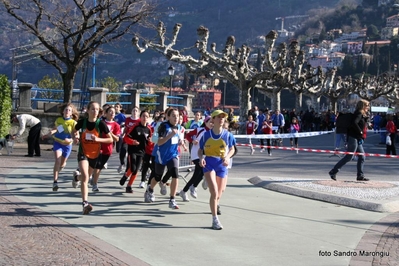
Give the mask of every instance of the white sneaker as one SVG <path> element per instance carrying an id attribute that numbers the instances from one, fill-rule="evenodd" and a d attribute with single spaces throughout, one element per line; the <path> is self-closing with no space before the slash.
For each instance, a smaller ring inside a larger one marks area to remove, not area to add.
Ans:
<path id="1" fill-rule="evenodd" d="M 58 190 L 59 187 L 57 182 L 54 182 L 53 185 L 53 189 L 51 190 L 55 191 L 59 191 Z"/>
<path id="2" fill-rule="evenodd" d="M 298 152 L 300 151 L 296 150 L 296 154 L 300 153 Z"/>
<path id="3" fill-rule="evenodd" d="M 162 181 L 159 182 L 160 190 L 160 194 L 162 195 L 166 195 L 167 193 L 167 191 L 166 184 L 162 183 Z"/>
<path id="4" fill-rule="evenodd" d="M 179 209 L 179 207 L 176 202 L 175 199 L 170 199 L 169 204 L 169 208 L 174 209 Z"/>
<path id="5" fill-rule="evenodd" d="M 223 227 L 219 220 L 216 218 L 217 219 L 213 219 L 212 226 L 213 229 L 216 230 L 222 230 L 223 228 Z"/>
<path id="6" fill-rule="evenodd" d="M 186 192 L 182 190 L 179 192 L 179 194 L 183 200 L 184 201 L 188 202 L 189 201 L 190 201 L 188 197 L 187 192 Z"/>
<path id="7" fill-rule="evenodd" d="M 205 190 L 207 190 L 208 186 L 205 178 L 204 176 L 202 184 L 202 188 Z"/>
<path id="8" fill-rule="evenodd" d="M 73 188 L 77 188 L 79 187 L 81 182 L 78 179 L 78 177 L 80 174 L 79 170 L 75 170 L 73 173 L 72 186 Z"/>
<path id="9" fill-rule="evenodd" d="M 265 150 L 263 147 L 260 151 L 260 153 L 263 153 Z"/>
<path id="10" fill-rule="evenodd" d="M 145 188 L 145 184 L 147 184 L 143 181 L 141 181 L 139 185 L 139 188 Z"/>
<path id="11" fill-rule="evenodd" d="M 98 185 L 97 184 L 93 184 L 92 189 L 93 192 L 99 192 Z"/>
<path id="12" fill-rule="evenodd" d="M 269 156 L 272 156 L 272 153 L 270 151 Z"/>
<path id="13" fill-rule="evenodd" d="M 196 199 L 197 197 L 197 188 L 192 185 L 190 187 L 190 193 L 192 197 Z"/>
<path id="14" fill-rule="evenodd" d="M 125 165 L 122 165 L 122 164 L 118 167 L 117 172 L 120 173 L 121 173 L 125 171 Z"/>
<path id="15" fill-rule="evenodd" d="M 144 194 L 144 202 L 149 203 L 151 203 L 155 201 L 155 196 L 147 190 L 146 191 Z"/>

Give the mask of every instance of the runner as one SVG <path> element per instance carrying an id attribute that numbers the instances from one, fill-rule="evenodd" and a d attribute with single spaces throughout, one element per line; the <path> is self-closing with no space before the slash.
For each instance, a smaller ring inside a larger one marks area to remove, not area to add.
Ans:
<path id="1" fill-rule="evenodd" d="M 89 178 L 92 174 L 97 163 L 102 143 L 112 143 L 113 141 L 111 134 L 105 122 L 100 117 L 100 104 L 91 100 L 88 105 L 86 114 L 87 114 L 85 118 L 79 120 L 75 127 L 72 135 L 76 144 L 79 143 L 78 158 L 79 171 L 75 171 L 73 178 L 72 185 L 75 189 L 79 181 L 81 182 L 81 194 L 82 198 L 83 214 L 86 215 L 90 213 L 92 209 L 92 205 L 88 203 L 88 184 Z M 103 138 L 98 137 L 103 133 L 107 136 Z M 79 130 L 81 136 L 77 137 L 76 134 Z"/>
<path id="2" fill-rule="evenodd" d="M 225 120 L 228 114 L 220 110 L 216 110 L 211 115 L 214 125 L 212 129 L 204 133 L 200 143 L 198 154 L 200 162 L 200 166 L 204 168 L 204 173 L 210 192 L 210 207 L 212 215 L 212 228 L 216 230 L 221 230 L 223 227 L 218 218 L 217 213 L 217 207 L 222 194 L 227 182 L 226 178 L 228 172 L 227 168 L 230 162 L 230 158 L 234 155 L 235 138 L 231 133 L 223 128 Z"/>
<path id="3" fill-rule="evenodd" d="M 66 165 L 67 160 L 71 154 L 72 148 L 72 135 L 71 135 L 79 117 L 79 114 L 76 108 L 73 104 L 68 103 L 62 105 L 60 109 L 61 111 L 61 117 L 58 117 L 55 122 L 55 126 L 48 134 L 43 136 L 42 139 L 52 137 L 54 141 L 53 145 L 53 149 L 55 161 L 53 169 L 53 191 L 58 191 L 58 181 L 59 173 Z"/>

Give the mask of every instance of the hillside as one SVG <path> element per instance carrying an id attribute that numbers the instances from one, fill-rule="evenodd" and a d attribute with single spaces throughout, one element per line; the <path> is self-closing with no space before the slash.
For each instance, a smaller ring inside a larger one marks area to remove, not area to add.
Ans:
<path id="1" fill-rule="evenodd" d="M 335 0 L 326 1 L 322 0 L 271 0 L 267 1 L 261 0 L 200 0 L 166 0 L 161 2 L 159 9 L 161 15 L 160 19 L 168 26 L 166 35 L 170 34 L 175 23 L 182 23 L 183 27 L 179 36 L 177 48 L 192 46 L 196 39 L 196 30 L 201 24 L 210 29 L 210 42 L 216 42 L 218 49 L 222 48 L 226 39 L 230 35 L 235 35 L 238 45 L 249 43 L 258 36 L 267 34 L 271 29 L 280 29 L 282 20 L 276 20 L 276 17 L 281 17 L 306 14 L 315 9 L 331 10 L 341 1 Z M 152 57 L 160 56 L 150 52 L 138 55 L 130 44 L 130 35 L 125 40 L 110 47 L 103 47 L 103 51 L 98 53 L 96 69 L 97 79 L 112 76 L 123 82 L 128 79 L 143 82 L 155 82 L 166 75 L 167 65 L 154 65 L 149 63 Z M 11 77 L 12 67 L 10 49 L 24 44 L 29 37 L 19 33 L 3 31 L 0 35 L 2 39 L 0 53 L 0 73 L 4 73 Z M 32 60 L 19 65 L 18 80 L 36 83 L 46 74 L 54 72 L 52 68 L 37 60 Z M 303 19 L 299 20 L 293 19 L 284 21 L 286 27 L 303 23 Z M 151 30 L 139 30 L 142 35 L 152 37 L 155 33 Z M 7 18 L 3 18 L 3 23 L 7 24 Z M 77 83 L 78 88 L 80 82 L 78 76 Z"/>

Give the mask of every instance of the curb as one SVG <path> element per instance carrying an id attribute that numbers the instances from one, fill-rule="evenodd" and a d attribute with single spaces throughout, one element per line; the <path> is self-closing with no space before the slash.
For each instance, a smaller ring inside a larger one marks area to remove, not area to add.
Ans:
<path id="1" fill-rule="evenodd" d="M 269 190 L 287 194 L 326 202 L 340 205 L 362 209 L 370 211 L 394 213 L 399 211 L 399 198 L 396 197 L 392 200 L 377 200 L 369 201 L 361 199 L 356 199 L 324 192 L 315 191 L 287 185 L 287 181 L 282 181 L 274 180 L 267 178 L 256 176 L 247 180 L 252 184 L 256 186 L 264 188 Z"/>

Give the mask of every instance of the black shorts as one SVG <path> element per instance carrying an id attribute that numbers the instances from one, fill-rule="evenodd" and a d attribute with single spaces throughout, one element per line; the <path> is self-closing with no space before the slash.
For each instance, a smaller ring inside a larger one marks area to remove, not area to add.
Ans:
<path id="1" fill-rule="evenodd" d="M 168 170 L 168 171 L 171 175 L 172 178 L 178 178 L 179 173 L 178 172 L 179 162 L 178 158 L 173 158 L 172 160 L 168 161 L 166 165 L 162 165 L 157 163 L 155 163 L 155 173 L 157 178 L 159 178 L 159 180 L 157 179 L 155 180 L 160 181 L 165 169 L 166 166 Z"/>
<path id="2" fill-rule="evenodd" d="M 105 164 L 106 164 L 110 157 L 110 154 L 100 154 L 100 157 L 99 155 L 96 165 L 95 169 L 101 169 L 99 170 L 103 169 Z"/>
<path id="3" fill-rule="evenodd" d="M 89 158 L 85 155 L 81 153 L 78 153 L 77 160 L 78 158 L 78 162 L 85 160 L 87 160 L 89 164 L 90 167 L 94 169 L 95 167 L 96 169 L 97 162 L 99 158 L 100 157 L 94 158 L 96 159 L 91 159 Z"/>

